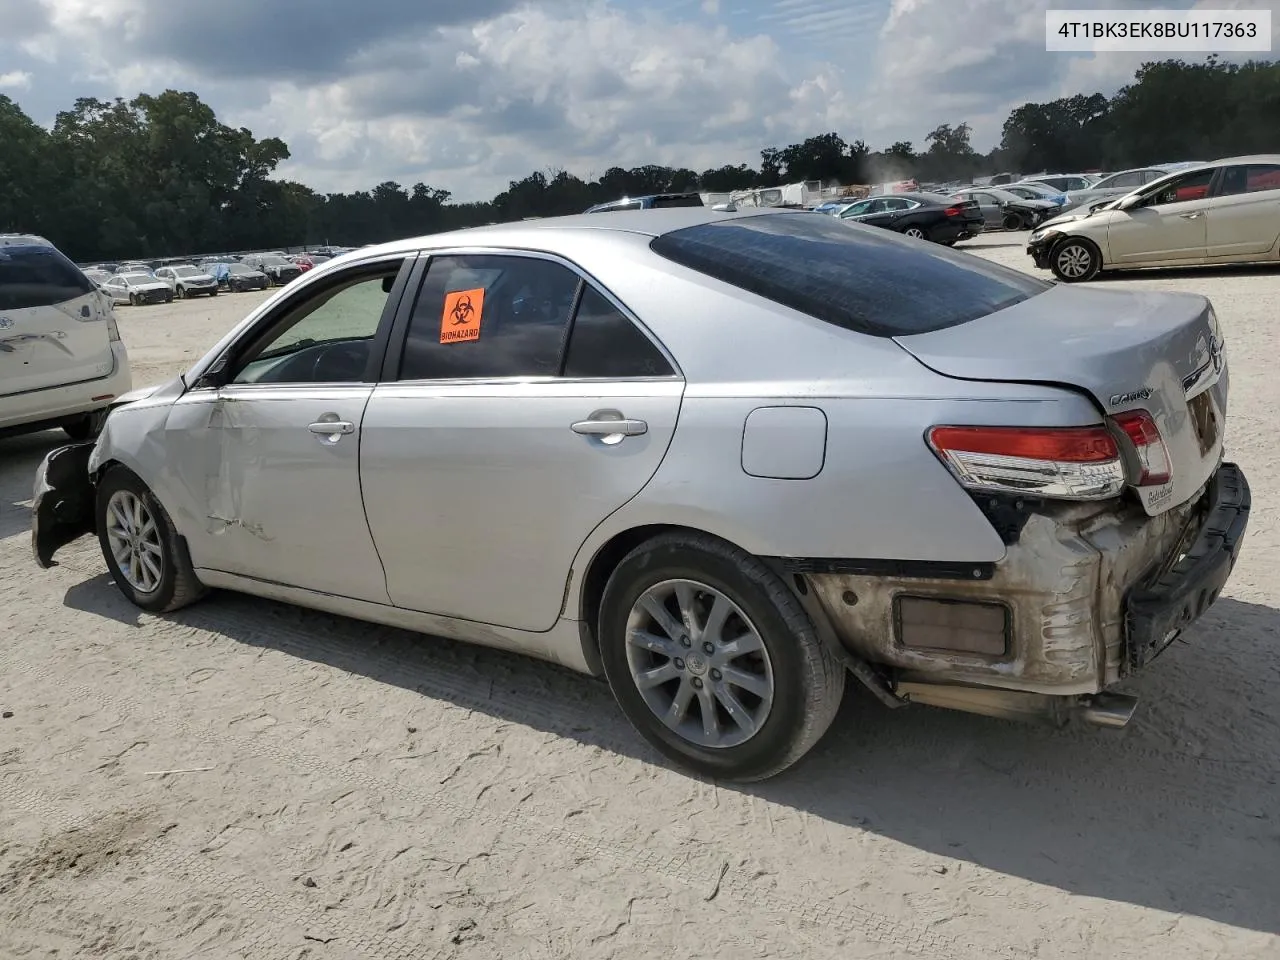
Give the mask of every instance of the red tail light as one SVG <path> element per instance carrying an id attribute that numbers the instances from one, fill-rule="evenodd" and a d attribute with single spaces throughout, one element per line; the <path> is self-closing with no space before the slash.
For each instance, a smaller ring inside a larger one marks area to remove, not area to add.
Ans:
<path id="1" fill-rule="evenodd" d="M 1151 414 L 1145 410 L 1135 410 L 1116 415 L 1113 419 L 1133 443 L 1142 473 L 1137 481 L 1137 486 L 1154 486 L 1166 483 L 1170 480 L 1172 471 L 1169 453 Z"/>
<path id="2" fill-rule="evenodd" d="M 960 216 L 964 211 L 964 206 L 951 206 L 944 211 L 945 215 L 949 217 Z"/>
<path id="3" fill-rule="evenodd" d="M 1119 494 L 1125 485 L 1125 470 L 1116 440 L 1104 425 L 1089 427 L 1047 428 L 936 426 L 926 434 L 930 446 L 962 485 L 969 489 L 1021 493 L 1050 498 L 1076 500 L 1105 499 Z"/>

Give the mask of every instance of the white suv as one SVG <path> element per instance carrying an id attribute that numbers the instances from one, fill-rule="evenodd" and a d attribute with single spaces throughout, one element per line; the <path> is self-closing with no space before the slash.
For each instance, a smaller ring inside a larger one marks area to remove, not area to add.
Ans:
<path id="1" fill-rule="evenodd" d="M 0 233 L 0 435 L 61 427 L 75 441 L 96 435 L 113 400 L 131 389 L 132 382 L 126 349 L 119 335 L 111 302 L 85 274 L 43 237 Z"/>

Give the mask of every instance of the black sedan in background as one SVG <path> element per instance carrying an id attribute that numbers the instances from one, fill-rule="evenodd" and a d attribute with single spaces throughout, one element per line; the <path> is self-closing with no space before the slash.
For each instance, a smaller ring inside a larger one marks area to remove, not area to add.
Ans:
<path id="1" fill-rule="evenodd" d="M 853 203 L 836 214 L 840 218 L 892 230 L 908 236 L 940 243 L 950 246 L 981 233 L 983 229 L 983 214 L 976 203 L 953 200 L 937 195 L 918 193 L 902 193 L 870 198 Z"/>

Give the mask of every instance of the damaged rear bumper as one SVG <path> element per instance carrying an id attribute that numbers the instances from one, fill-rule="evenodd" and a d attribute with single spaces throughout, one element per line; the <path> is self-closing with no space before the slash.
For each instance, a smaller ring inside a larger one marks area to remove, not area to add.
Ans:
<path id="1" fill-rule="evenodd" d="M 837 560 L 824 569 L 803 570 L 804 580 L 838 638 L 853 656 L 883 669 L 893 688 L 914 693 L 933 685 L 1074 698 L 1082 704 L 1149 662 L 1213 604 L 1235 565 L 1248 521 L 1251 494 L 1242 469 L 1223 463 L 1198 497 L 1155 518 L 1133 505 L 1066 503 L 1035 505 L 1006 534 L 1007 556 L 995 565 L 919 565 L 918 575 L 901 575 L 909 566 L 883 574 L 839 569 Z M 1030 701 L 1014 713 L 1035 712 Z M 974 710 L 1009 716 L 1010 710 Z"/>
<path id="2" fill-rule="evenodd" d="M 95 532 L 95 489 L 89 471 L 89 460 L 95 446 L 94 440 L 60 447 L 47 454 L 36 473 L 32 513 L 32 547 L 36 563 L 44 569 L 54 565 L 54 556 L 57 550 L 82 536 Z"/>

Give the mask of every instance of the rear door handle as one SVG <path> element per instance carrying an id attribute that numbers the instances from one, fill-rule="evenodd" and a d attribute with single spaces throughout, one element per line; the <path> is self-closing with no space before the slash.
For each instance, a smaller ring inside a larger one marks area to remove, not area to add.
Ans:
<path id="1" fill-rule="evenodd" d="M 582 435 L 603 437 L 612 436 L 626 437 L 643 435 L 647 433 L 647 424 L 644 420 L 624 419 L 590 419 L 576 422 L 571 425 L 573 432 Z"/>

